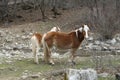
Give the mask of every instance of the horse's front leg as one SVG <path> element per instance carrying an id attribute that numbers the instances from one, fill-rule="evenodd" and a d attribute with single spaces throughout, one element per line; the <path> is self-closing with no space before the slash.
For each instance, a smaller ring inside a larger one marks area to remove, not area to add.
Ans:
<path id="1" fill-rule="evenodd" d="M 52 58 L 51 59 L 51 55 L 52 57 L 50 49 L 48 49 L 47 58 L 49 62 L 49 64 L 54 65 L 55 64 Z"/>
<path id="2" fill-rule="evenodd" d="M 74 63 L 72 64 L 76 64 L 74 60 L 75 58 L 75 54 L 77 49 L 71 49 L 70 52 L 70 54 L 71 52 L 70 57 L 68 61 Z"/>

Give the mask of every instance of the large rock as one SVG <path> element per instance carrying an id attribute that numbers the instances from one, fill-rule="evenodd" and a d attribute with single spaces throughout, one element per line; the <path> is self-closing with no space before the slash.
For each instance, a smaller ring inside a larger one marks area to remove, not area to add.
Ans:
<path id="1" fill-rule="evenodd" d="M 97 72 L 95 70 L 91 69 L 80 70 L 74 69 L 69 69 L 67 73 L 68 79 L 69 80 L 97 80 Z"/>

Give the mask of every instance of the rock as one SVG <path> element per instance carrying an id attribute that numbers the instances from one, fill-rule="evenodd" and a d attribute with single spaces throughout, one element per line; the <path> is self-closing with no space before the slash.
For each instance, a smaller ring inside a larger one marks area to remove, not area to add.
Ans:
<path id="1" fill-rule="evenodd" d="M 119 42 L 114 45 L 114 46 L 116 50 L 120 50 L 120 42 Z"/>
<path id="2" fill-rule="evenodd" d="M 103 35 L 96 33 L 94 33 L 90 36 L 92 36 L 94 40 L 101 40 L 102 36 Z"/>
<path id="3" fill-rule="evenodd" d="M 109 73 L 103 72 L 105 73 L 102 73 L 98 74 L 98 76 L 103 77 L 108 77 Z"/>
<path id="4" fill-rule="evenodd" d="M 113 45 L 117 42 L 115 38 L 114 38 L 111 40 L 105 41 L 108 43 Z"/>
<path id="5" fill-rule="evenodd" d="M 7 51 L 5 55 L 7 58 L 12 58 L 12 57 Z"/>
<path id="6" fill-rule="evenodd" d="M 95 41 L 94 44 L 99 45 L 102 43 L 99 41 Z"/>
<path id="7" fill-rule="evenodd" d="M 59 58 L 60 55 L 58 53 L 54 53 L 53 52 L 52 57 L 57 58 Z"/>
<path id="8" fill-rule="evenodd" d="M 46 78 L 42 78 L 42 80 L 48 80 Z"/>
<path id="9" fill-rule="evenodd" d="M 38 74 L 34 74 L 29 77 L 33 78 L 39 78 L 41 76 Z"/>
<path id="10" fill-rule="evenodd" d="M 117 42 L 115 38 L 114 37 L 111 41 L 111 44 L 115 44 Z"/>
<path id="11" fill-rule="evenodd" d="M 116 54 L 120 54 L 120 50 L 115 51 L 118 53 Z"/>
<path id="12" fill-rule="evenodd" d="M 12 56 L 19 55 L 21 52 L 17 50 L 16 51 L 12 51 L 11 54 Z"/>
<path id="13" fill-rule="evenodd" d="M 68 79 L 69 80 L 97 80 L 97 72 L 95 70 L 91 69 L 80 70 L 74 69 L 69 69 L 67 73 Z"/>
<path id="14" fill-rule="evenodd" d="M 2 37 L 6 35 L 6 33 L 5 32 L 0 30 L 0 37 Z"/>
<path id="15" fill-rule="evenodd" d="M 22 77 L 21 75 L 21 79 L 25 80 L 26 79 L 29 77 L 27 75 L 23 75 Z"/>
<path id="16" fill-rule="evenodd" d="M 9 60 L 4 61 L 9 64 L 11 64 L 13 62 Z"/>
<path id="17" fill-rule="evenodd" d="M 117 37 L 116 39 L 119 43 L 120 41 L 120 37 Z"/>
<path id="18" fill-rule="evenodd" d="M 12 38 L 10 38 L 8 39 L 4 40 L 8 43 L 12 42 Z"/>
<path id="19" fill-rule="evenodd" d="M 25 80 L 29 77 L 30 73 L 28 70 L 25 70 L 22 74 L 21 79 Z"/>
<path id="20" fill-rule="evenodd" d="M 102 50 L 105 51 L 109 49 L 105 46 L 102 46 Z"/>
<path id="21" fill-rule="evenodd" d="M 21 37 L 23 40 L 30 39 L 30 36 L 28 34 L 27 36 L 23 36 Z"/>
<path id="22" fill-rule="evenodd" d="M 115 47 L 111 46 L 110 45 L 108 49 L 111 50 L 111 51 L 117 49 Z"/>
<path id="23" fill-rule="evenodd" d="M 110 44 L 103 42 L 101 42 L 101 46 L 109 47 L 110 45 Z"/>
<path id="24" fill-rule="evenodd" d="M 94 38 L 90 36 L 87 40 L 89 41 L 93 41 Z"/>
<path id="25" fill-rule="evenodd" d="M 101 46 L 95 45 L 92 43 L 88 44 L 86 47 L 87 49 L 98 50 L 102 50 Z"/>
<path id="26" fill-rule="evenodd" d="M 7 45 L 4 47 L 6 50 L 12 50 L 12 47 Z"/>
<path id="27" fill-rule="evenodd" d="M 114 37 L 119 43 L 120 41 L 120 34 L 116 34 Z"/>

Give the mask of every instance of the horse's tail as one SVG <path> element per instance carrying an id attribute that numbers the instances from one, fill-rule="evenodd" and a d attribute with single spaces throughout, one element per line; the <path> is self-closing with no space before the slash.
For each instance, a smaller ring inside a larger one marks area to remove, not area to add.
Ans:
<path id="1" fill-rule="evenodd" d="M 42 38 L 42 42 L 44 53 L 44 58 L 47 63 L 49 60 L 50 55 L 50 51 L 48 45 L 45 40 L 45 38 L 46 34 L 44 34 Z"/>

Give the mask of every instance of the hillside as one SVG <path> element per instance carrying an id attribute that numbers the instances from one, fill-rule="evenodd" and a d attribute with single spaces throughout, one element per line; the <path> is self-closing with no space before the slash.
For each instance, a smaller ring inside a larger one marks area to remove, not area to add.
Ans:
<path id="1" fill-rule="evenodd" d="M 8 20 L 4 20 L 0 22 L 0 80 L 51 80 L 61 80 L 64 78 L 64 74 L 60 74 L 54 75 L 54 71 L 60 70 L 68 68 L 78 68 L 76 69 L 84 68 L 82 69 L 90 68 L 94 68 L 99 74 L 105 73 L 108 75 L 105 77 L 100 76 L 98 80 L 114 80 L 115 78 L 115 74 L 119 72 L 120 72 L 120 35 L 116 30 L 115 34 L 111 35 L 112 32 L 110 30 L 113 30 L 114 27 L 111 28 L 106 25 L 104 25 L 108 27 L 102 27 L 96 23 L 96 24 L 91 23 L 93 22 L 90 15 L 91 14 L 91 10 L 87 7 L 85 6 L 81 6 L 83 7 L 73 8 L 64 10 L 59 8 L 59 12 L 62 13 L 55 18 L 54 17 L 53 13 L 49 8 L 46 12 L 47 18 L 44 22 L 42 19 L 41 13 L 39 9 L 35 9 L 33 8 L 25 10 L 21 9 L 22 8 L 17 9 L 16 15 L 16 19 L 11 16 L 9 16 Z M 54 52 L 53 56 L 55 60 L 55 66 L 53 66 L 46 64 L 43 60 L 42 51 L 40 51 L 39 58 L 40 64 L 36 65 L 33 61 L 33 55 L 31 50 L 30 39 L 33 33 L 38 32 L 42 33 L 43 34 L 48 31 L 53 27 L 55 26 L 59 26 L 63 32 L 68 32 L 72 30 L 74 30 L 80 27 L 81 27 L 82 24 L 87 24 L 90 28 L 90 35 L 88 40 L 84 40 L 77 52 L 76 64 L 75 66 L 67 65 L 67 61 L 69 52 L 64 51 L 58 52 Z M 108 30 L 110 34 L 106 36 L 113 36 L 109 38 L 110 37 L 103 38 L 103 36 L 105 36 L 100 33 L 107 33 Z M 64 53 L 61 55 L 59 55 L 55 53 Z M 115 30 L 117 29 L 119 32 L 119 25 Z M 99 10 L 101 9 L 100 7 Z"/>

